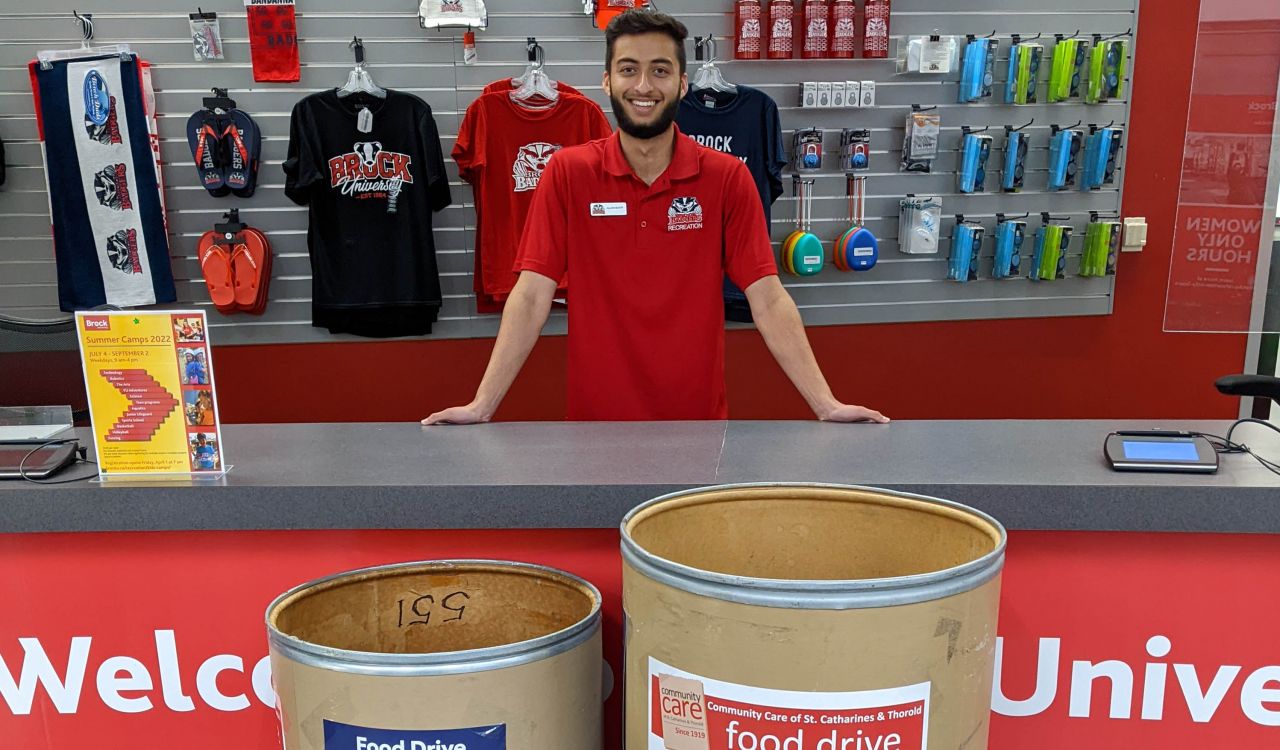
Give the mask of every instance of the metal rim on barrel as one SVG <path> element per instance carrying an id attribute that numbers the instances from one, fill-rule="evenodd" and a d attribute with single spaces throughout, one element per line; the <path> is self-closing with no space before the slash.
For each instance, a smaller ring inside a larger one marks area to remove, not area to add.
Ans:
<path id="1" fill-rule="evenodd" d="M 623 560 L 648 578 L 680 590 L 735 603 L 780 608 L 840 610 L 896 606 L 935 600 L 971 590 L 997 577 L 1003 566 L 1007 532 L 997 520 L 981 511 L 954 501 L 864 486 L 816 483 L 749 483 L 712 486 L 681 491 L 654 498 L 631 510 L 620 524 Z M 991 551 L 967 563 L 928 573 L 895 577 L 840 580 L 800 580 L 749 577 L 709 571 L 675 562 L 647 551 L 631 537 L 634 525 L 664 505 L 675 503 L 730 501 L 720 496 L 725 493 L 754 490 L 773 491 L 780 500 L 789 492 L 836 491 L 875 495 L 887 504 L 910 505 L 917 509 L 950 515 L 992 535 L 993 543 Z"/>
<path id="2" fill-rule="evenodd" d="M 334 574 L 298 585 L 277 597 L 266 609 L 265 619 L 270 647 L 294 662 L 322 669 L 348 673 L 387 676 L 422 676 L 451 675 L 515 667 L 549 658 L 568 651 L 590 640 L 600 630 L 602 597 L 596 587 L 584 579 L 554 568 L 522 562 L 476 559 L 447 560 L 410 562 L 370 567 Z M 401 574 L 415 567 L 435 573 L 462 572 L 468 569 L 519 571 L 546 578 L 577 588 L 592 601 L 587 615 L 568 627 L 539 637 L 504 645 L 474 649 L 428 653 L 383 653 L 335 648 L 312 643 L 279 631 L 275 621 L 283 607 L 298 599 L 360 576 Z"/>

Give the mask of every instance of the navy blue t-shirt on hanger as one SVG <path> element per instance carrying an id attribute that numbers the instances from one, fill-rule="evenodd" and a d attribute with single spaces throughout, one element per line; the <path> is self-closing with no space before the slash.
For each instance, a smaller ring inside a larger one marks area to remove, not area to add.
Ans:
<path id="1" fill-rule="evenodd" d="M 786 162 L 779 111 L 775 101 L 762 91 L 738 84 L 736 92 L 723 92 L 706 89 L 689 92 L 680 102 L 676 120 L 681 132 L 692 137 L 704 146 L 736 156 L 744 161 L 755 182 L 762 204 L 766 223 L 770 222 L 771 206 L 783 193 L 782 170 Z M 750 310 L 744 294 L 726 278 L 725 283 L 726 319 L 742 322 L 751 322 Z"/>

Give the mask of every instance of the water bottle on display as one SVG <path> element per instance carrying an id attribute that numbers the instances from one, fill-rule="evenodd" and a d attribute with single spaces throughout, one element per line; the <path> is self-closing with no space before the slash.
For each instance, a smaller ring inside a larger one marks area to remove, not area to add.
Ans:
<path id="1" fill-rule="evenodd" d="M 866 0 L 864 12 L 863 58 L 888 58 L 889 41 L 890 0 Z"/>
<path id="2" fill-rule="evenodd" d="M 789 59 L 793 57 L 794 51 L 794 31 L 793 27 L 794 7 L 791 0 L 769 0 L 769 36 L 767 58 L 772 59 Z"/>
<path id="3" fill-rule="evenodd" d="M 828 57 L 846 59 L 855 57 L 857 46 L 857 6 L 855 0 L 835 0 L 831 12 L 831 39 Z"/>
<path id="4" fill-rule="evenodd" d="M 801 57 L 805 59 L 825 58 L 828 54 L 829 46 L 829 31 L 830 7 L 827 0 L 804 0 L 803 7 L 803 20 L 804 26 Z"/>
<path id="5" fill-rule="evenodd" d="M 755 60 L 761 57 L 763 34 L 761 19 L 762 9 L 760 0 L 738 0 L 735 4 L 735 15 L 736 41 L 734 49 L 734 58 L 741 59 Z"/>

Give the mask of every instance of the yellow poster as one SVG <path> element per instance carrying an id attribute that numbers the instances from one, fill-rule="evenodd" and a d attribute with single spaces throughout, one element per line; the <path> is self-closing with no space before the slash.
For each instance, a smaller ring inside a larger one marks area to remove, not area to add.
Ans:
<path id="1" fill-rule="evenodd" d="M 207 323 L 204 312 L 123 312 L 78 312 L 76 318 L 99 471 L 102 476 L 132 474 L 217 474 L 225 470 L 211 358 L 206 335 Z"/>

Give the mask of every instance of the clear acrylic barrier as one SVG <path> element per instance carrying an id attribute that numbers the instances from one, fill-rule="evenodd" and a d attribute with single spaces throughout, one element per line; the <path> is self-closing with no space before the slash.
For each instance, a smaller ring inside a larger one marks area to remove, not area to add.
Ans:
<path id="1" fill-rule="evenodd" d="M 1276 104 L 1280 94 L 1280 4 L 1273 0 L 1203 0 L 1201 7 L 1189 113 L 1163 328 L 1171 332 L 1217 332 L 1238 333 L 1280 330 L 1280 288 L 1272 274 L 1275 233 L 1273 215 L 1280 178 L 1280 128 Z M 1267 307 L 1277 312 L 1266 316 Z"/>
<path id="2" fill-rule="evenodd" d="M 23 406 L 21 407 L 0 407 L 0 441 L 32 441 L 53 439 L 61 433 L 70 429 L 74 423 L 71 406 Z"/>

